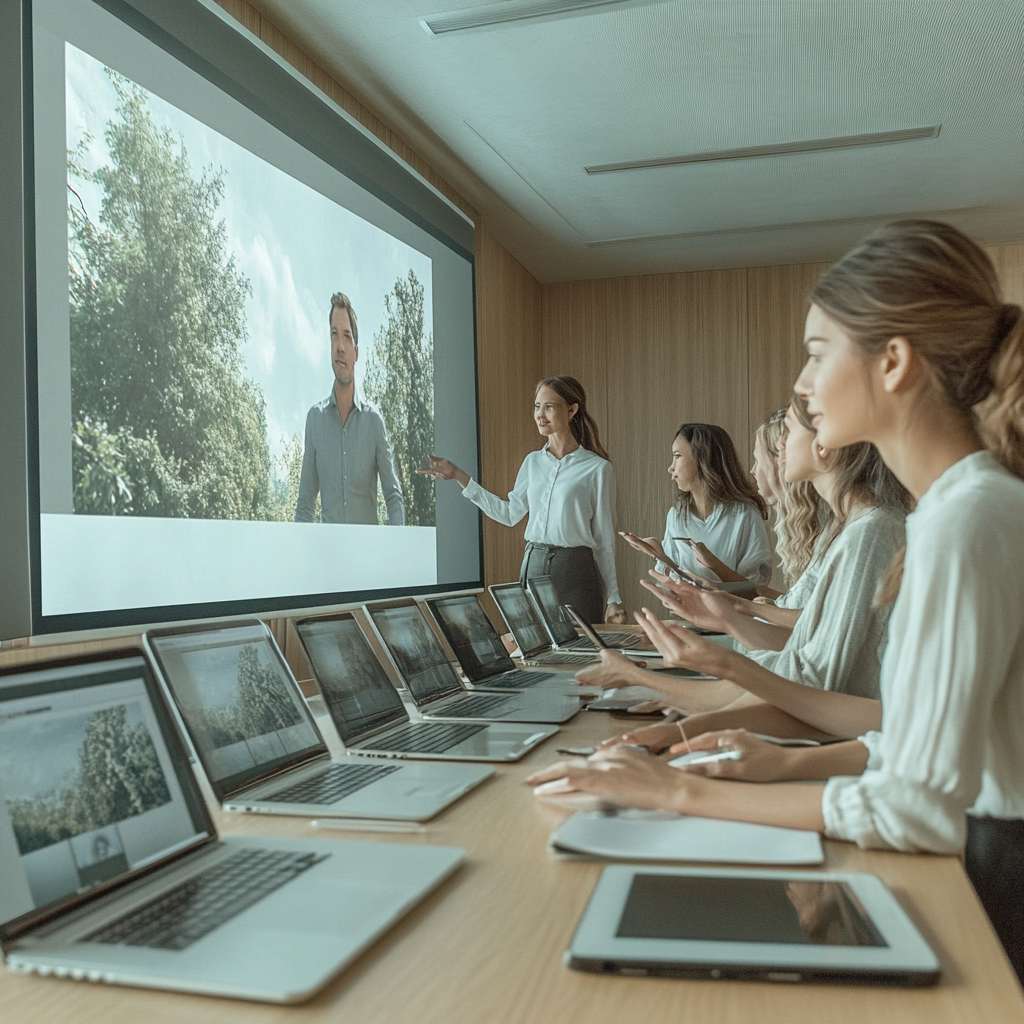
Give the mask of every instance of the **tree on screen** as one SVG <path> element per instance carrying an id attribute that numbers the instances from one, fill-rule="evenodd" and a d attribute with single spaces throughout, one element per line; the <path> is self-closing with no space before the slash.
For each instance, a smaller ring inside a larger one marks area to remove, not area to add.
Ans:
<path id="1" fill-rule="evenodd" d="M 264 399 L 260 388 L 246 376 L 241 353 L 247 336 L 245 313 L 250 284 L 228 249 L 225 222 L 218 214 L 225 190 L 224 172 L 210 167 L 195 175 L 184 145 L 152 119 L 144 90 L 113 72 L 108 72 L 117 98 L 116 113 L 103 129 L 110 156 L 108 165 L 89 171 L 82 166 L 80 152 L 69 153 L 69 252 L 74 504 L 76 512 L 207 518 L 266 519 L 269 511 L 270 463 Z M 97 219 L 92 219 L 70 184 L 74 177 L 95 182 L 103 194 Z"/>
<path id="2" fill-rule="evenodd" d="M 385 298 L 385 322 L 376 334 L 373 350 L 368 362 L 364 385 L 366 395 L 380 408 L 394 453 L 395 466 L 405 501 L 405 521 L 407 525 L 434 525 L 436 520 L 436 492 L 433 480 L 415 473 L 435 446 L 433 395 L 434 374 L 432 338 L 424 332 L 424 287 L 411 269 L 404 278 L 399 278 Z M 388 522 L 382 497 L 378 498 L 378 522 Z"/>
<path id="3" fill-rule="evenodd" d="M 242 732 L 247 735 L 263 735 L 296 725 L 301 724 L 300 714 L 282 687 L 280 676 L 272 669 L 260 665 L 256 649 L 247 645 L 239 650 L 238 673 L 238 698 L 237 713 Z"/>

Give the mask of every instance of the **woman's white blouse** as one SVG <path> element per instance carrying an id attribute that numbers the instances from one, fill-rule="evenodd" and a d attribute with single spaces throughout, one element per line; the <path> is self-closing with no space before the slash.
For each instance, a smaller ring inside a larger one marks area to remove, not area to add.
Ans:
<path id="1" fill-rule="evenodd" d="M 682 568 L 705 578 L 716 578 L 714 574 L 699 562 L 688 544 L 672 538 L 683 537 L 702 543 L 717 557 L 740 575 L 758 582 L 766 582 L 771 578 L 773 567 L 773 551 L 768 525 L 755 505 L 743 501 L 717 504 L 705 521 L 674 506 L 669 509 L 666 519 L 665 535 L 662 541 L 663 550 Z M 656 568 L 665 572 L 665 564 L 658 561 Z"/>
<path id="2" fill-rule="evenodd" d="M 933 483 L 907 521 L 908 542 L 902 586 L 893 611 L 882 679 L 883 729 L 862 739 L 869 751 L 868 767 L 860 777 L 831 779 L 825 788 L 822 806 L 827 835 L 874 847 L 953 853 L 963 849 L 967 814 L 1024 819 L 1024 482 L 1007 471 L 989 454 L 981 451 L 958 461 Z"/>
<path id="3" fill-rule="evenodd" d="M 615 564 L 615 534 L 613 520 L 615 501 L 615 478 L 612 463 L 582 446 L 558 460 L 545 448 L 528 453 L 520 468 L 514 486 L 507 499 L 502 499 L 471 479 L 462 494 L 495 521 L 511 527 L 529 515 L 525 541 L 567 547 L 591 547 L 604 586 L 606 603 L 621 603 Z"/>
<path id="4" fill-rule="evenodd" d="M 809 599 L 817 581 L 819 570 L 817 556 L 814 556 L 801 574 L 788 590 L 775 601 L 775 607 L 793 610 L 801 610 Z"/>
<path id="5" fill-rule="evenodd" d="M 822 689 L 839 691 L 874 699 L 879 698 L 881 669 L 891 606 L 875 607 L 876 589 L 905 540 L 905 516 L 901 511 L 874 507 L 852 517 L 829 547 L 815 561 L 816 576 L 813 589 L 781 651 L 750 651 L 747 656 L 782 677 Z"/>

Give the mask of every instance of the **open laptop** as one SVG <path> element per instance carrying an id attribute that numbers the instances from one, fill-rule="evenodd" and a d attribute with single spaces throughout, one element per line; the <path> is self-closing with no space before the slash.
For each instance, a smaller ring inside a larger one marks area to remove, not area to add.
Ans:
<path id="1" fill-rule="evenodd" d="M 0 673 L 0 941 L 8 968 L 16 972 L 278 1002 L 295 1002 L 309 997 L 457 867 L 464 851 L 436 846 L 247 836 L 220 838 L 190 767 L 188 752 L 146 658 L 137 650 L 119 650 L 92 657 L 7 669 Z"/>
<path id="2" fill-rule="evenodd" d="M 539 576 L 527 579 L 527 586 L 534 598 L 544 624 L 556 649 L 572 651 L 595 651 L 595 646 L 589 638 L 579 635 L 575 626 L 565 612 L 556 590 L 552 576 Z M 657 658 L 661 656 L 646 637 L 636 632 L 626 631 L 601 632 L 601 639 L 608 648 L 647 658 Z"/>
<path id="3" fill-rule="evenodd" d="M 573 677 L 563 672 L 532 671 L 517 667 L 507 652 L 501 639 L 480 603 L 477 594 L 461 594 L 452 596 L 426 599 L 426 603 L 456 656 L 465 675 L 474 687 L 497 690 L 516 690 L 527 689 L 535 693 L 566 693 L 576 696 L 599 696 L 603 691 L 596 687 L 587 687 L 577 683 Z"/>
<path id="4" fill-rule="evenodd" d="M 465 765 L 381 765 L 378 760 L 347 755 L 334 760 L 271 633 L 260 621 L 149 631 L 144 637 L 217 800 L 228 811 L 318 817 L 361 817 L 419 821 L 429 819 L 493 773 L 489 768 Z"/>
<path id="5" fill-rule="evenodd" d="M 423 717 L 558 724 L 569 720 L 581 709 L 580 700 L 562 693 L 540 694 L 529 691 L 516 691 L 511 693 L 470 691 L 461 682 L 418 605 L 412 599 L 367 605 L 364 610 L 374 631 L 387 653 L 397 674 L 403 681 L 415 706 Z"/>
<path id="6" fill-rule="evenodd" d="M 531 594 L 517 582 L 493 585 L 488 588 L 502 617 L 515 640 L 524 663 L 528 665 L 547 666 L 560 666 L 579 668 L 594 664 L 598 660 L 596 653 L 576 653 L 558 650 L 553 644 L 545 626 L 539 617 Z"/>
<path id="7" fill-rule="evenodd" d="M 354 613 L 349 612 L 297 621 L 296 629 L 320 687 L 326 708 L 344 746 L 352 752 L 376 756 L 509 762 L 519 760 L 529 750 L 557 731 L 557 727 L 514 723 L 411 721 L 402 700 L 364 634 Z"/>

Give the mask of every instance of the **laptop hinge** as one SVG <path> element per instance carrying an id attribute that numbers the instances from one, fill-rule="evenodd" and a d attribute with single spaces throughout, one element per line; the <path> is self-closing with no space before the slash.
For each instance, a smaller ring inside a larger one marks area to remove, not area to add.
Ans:
<path id="1" fill-rule="evenodd" d="M 308 767 L 320 761 L 331 761 L 331 755 L 329 750 L 323 750 L 296 763 L 283 766 L 256 778 L 249 780 L 243 785 L 224 795 L 223 800 L 229 800 L 240 793 L 248 791 L 255 787 L 302 768 Z"/>

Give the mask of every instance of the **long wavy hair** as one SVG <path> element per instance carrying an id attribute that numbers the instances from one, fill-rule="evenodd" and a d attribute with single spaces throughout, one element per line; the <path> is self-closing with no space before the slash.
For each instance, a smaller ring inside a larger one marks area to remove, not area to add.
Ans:
<path id="1" fill-rule="evenodd" d="M 887 507 L 907 514 L 912 505 L 912 497 L 884 462 L 874 445 L 861 442 L 828 453 L 825 459 L 825 467 L 834 477 L 834 482 L 831 520 L 822 535 L 818 553 L 823 554 L 843 530 L 852 511 L 858 507 Z M 795 394 L 792 405 L 797 420 L 809 431 L 814 431 L 805 400 Z"/>
<path id="2" fill-rule="evenodd" d="M 698 475 L 705 486 L 709 498 L 716 503 L 744 503 L 753 505 L 765 520 L 768 516 L 767 504 L 759 493 L 753 480 L 742 466 L 730 435 L 720 426 L 704 423 L 683 423 L 672 438 L 682 438 L 690 445 L 697 467 Z M 688 492 L 677 492 L 676 505 L 685 515 L 695 514 L 695 502 Z"/>
<path id="3" fill-rule="evenodd" d="M 606 460 L 611 461 L 608 453 L 601 442 L 597 423 L 587 410 L 585 389 L 577 378 L 570 376 L 551 376 L 540 379 L 535 388 L 535 396 L 543 386 L 550 387 L 568 405 L 576 404 L 578 408 L 576 413 L 569 421 L 571 431 L 580 446 L 597 454 Z"/>
<path id="4" fill-rule="evenodd" d="M 821 276 L 811 293 L 810 301 L 838 323 L 867 355 L 879 354 L 893 337 L 905 337 L 928 369 L 934 389 L 953 414 L 972 420 L 988 450 L 1011 472 L 1024 479 L 1024 314 L 1018 304 L 1004 302 L 995 268 L 984 250 L 959 230 L 945 223 L 923 220 L 895 221 L 873 232 Z M 882 600 L 893 600 L 900 586 L 904 553 L 899 553 L 889 571 Z"/>
<path id="5" fill-rule="evenodd" d="M 757 446 L 761 446 L 770 463 L 770 469 L 769 474 L 773 491 L 778 499 L 782 489 L 782 479 L 780 469 L 780 460 L 781 444 L 785 428 L 785 407 L 772 412 L 763 424 L 758 426 L 755 432 L 755 451 Z"/>

